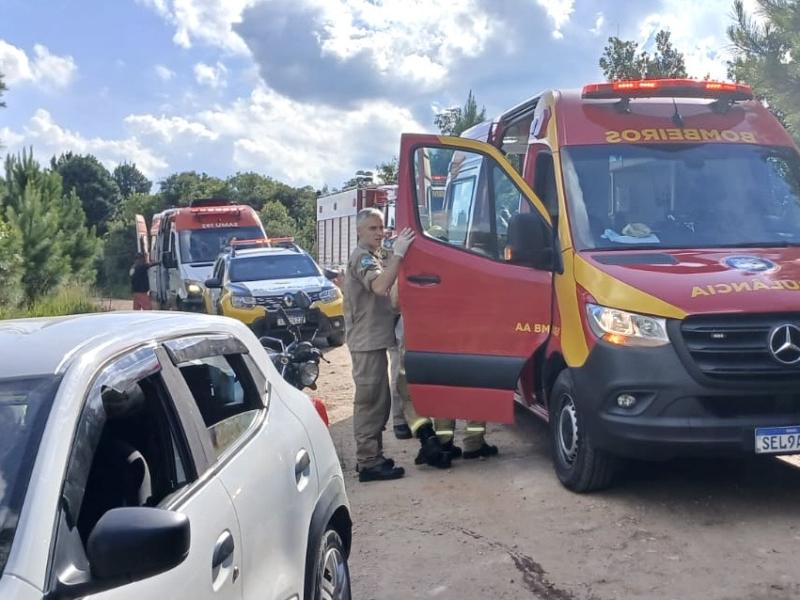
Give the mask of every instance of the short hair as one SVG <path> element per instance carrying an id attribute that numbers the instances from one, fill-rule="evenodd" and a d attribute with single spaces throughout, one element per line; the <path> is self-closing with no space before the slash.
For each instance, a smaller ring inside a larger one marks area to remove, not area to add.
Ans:
<path id="1" fill-rule="evenodd" d="M 356 223 L 358 229 L 369 219 L 372 218 L 378 218 L 382 221 L 384 220 L 384 216 L 382 212 L 375 208 L 369 207 L 371 208 L 364 208 L 357 213 Z"/>

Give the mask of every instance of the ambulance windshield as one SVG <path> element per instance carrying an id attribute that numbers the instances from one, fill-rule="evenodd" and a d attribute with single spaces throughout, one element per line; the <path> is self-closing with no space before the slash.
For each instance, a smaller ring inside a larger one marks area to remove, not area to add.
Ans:
<path id="1" fill-rule="evenodd" d="M 250 227 L 233 227 L 186 230 L 180 231 L 180 240 L 181 260 L 185 263 L 213 263 L 219 254 L 230 242 L 234 238 L 241 240 L 258 239 L 265 237 L 260 227 L 252 226 Z"/>
<path id="2" fill-rule="evenodd" d="M 571 225 L 577 249 L 673 248 L 782 246 L 800 244 L 800 160 L 794 149 L 738 144 L 610 145 L 566 147 L 562 151 L 564 178 Z"/>

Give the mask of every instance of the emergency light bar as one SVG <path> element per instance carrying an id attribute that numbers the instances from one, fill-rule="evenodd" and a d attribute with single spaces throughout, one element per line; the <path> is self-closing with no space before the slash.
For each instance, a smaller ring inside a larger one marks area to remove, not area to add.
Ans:
<path id="1" fill-rule="evenodd" d="M 238 215 L 241 211 L 240 207 L 232 206 L 208 206 L 204 207 L 196 207 L 190 208 L 191 215 L 202 216 L 231 215 L 236 214 Z"/>
<path id="2" fill-rule="evenodd" d="M 722 99 L 733 101 L 753 100 L 753 95 L 751 86 L 733 83 L 684 79 L 655 79 L 647 80 L 616 81 L 608 83 L 591 84 L 584 86 L 582 93 L 582 99 L 662 98 L 668 97 Z"/>
<path id="3" fill-rule="evenodd" d="M 237 250 L 249 249 L 263 247 L 269 248 L 278 247 L 299 250 L 294 241 L 294 237 L 276 237 L 272 238 L 261 238 L 242 240 L 230 240 L 229 245 L 234 256 Z"/>

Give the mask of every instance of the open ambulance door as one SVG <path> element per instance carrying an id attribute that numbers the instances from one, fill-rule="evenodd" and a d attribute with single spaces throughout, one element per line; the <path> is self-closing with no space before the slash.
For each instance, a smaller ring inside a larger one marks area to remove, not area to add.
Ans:
<path id="1" fill-rule="evenodd" d="M 538 348 L 546 342 L 551 332 L 553 272 L 559 268 L 560 256 L 555 245 L 551 216 L 533 192 L 497 149 L 484 143 L 462 138 L 407 134 L 402 135 L 398 177 L 397 228 L 411 227 L 417 236 L 403 260 L 399 277 L 400 301 L 403 316 L 406 353 L 405 364 L 411 398 L 420 415 L 503 422 L 513 422 L 513 397 L 522 368 Z M 441 211 L 429 211 L 429 187 L 446 175 L 445 197 Z"/>
<path id="2" fill-rule="evenodd" d="M 141 215 L 137 214 L 135 217 L 136 245 L 136 252 L 144 254 L 147 262 L 149 262 L 148 233 L 145 218 Z"/>

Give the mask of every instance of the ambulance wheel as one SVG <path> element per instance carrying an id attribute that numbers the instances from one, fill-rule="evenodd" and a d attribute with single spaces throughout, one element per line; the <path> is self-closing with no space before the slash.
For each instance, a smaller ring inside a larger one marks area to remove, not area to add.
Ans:
<path id="1" fill-rule="evenodd" d="M 550 414 L 550 428 L 554 467 L 558 478 L 564 486 L 574 492 L 581 493 L 603 489 L 609 486 L 612 481 L 617 465 L 617 460 L 603 451 L 595 448 L 589 435 L 583 427 L 581 410 L 575 400 L 575 394 L 571 373 L 566 369 L 559 374 L 551 391 Z"/>
<path id="2" fill-rule="evenodd" d="M 342 346 L 345 342 L 345 337 L 343 333 L 336 333 L 327 337 L 328 344 L 332 347 L 337 347 Z"/>

